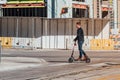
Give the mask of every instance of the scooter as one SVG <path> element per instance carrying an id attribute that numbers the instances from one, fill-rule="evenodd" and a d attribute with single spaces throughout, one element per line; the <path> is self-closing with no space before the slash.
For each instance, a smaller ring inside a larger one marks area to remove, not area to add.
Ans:
<path id="1" fill-rule="evenodd" d="M 74 53 L 74 49 L 75 45 L 74 44 L 72 51 L 72 53 L 69 59 L 68 60 L 69 63 L 71 63 L 75 61 L 76 61 L 73 55 Z M 85 60 L 79 60 L 81 61 L 85 61 L 86 63 L 90 63 L 91 60 L 90 59 L 87 55 Z"/>

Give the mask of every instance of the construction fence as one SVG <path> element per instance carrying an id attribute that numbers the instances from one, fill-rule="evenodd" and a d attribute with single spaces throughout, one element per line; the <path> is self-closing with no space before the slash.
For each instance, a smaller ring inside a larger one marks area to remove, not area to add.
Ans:
<path id="1" fill-rule="evenodd" d="M 112 39 L 109 39 L 109 20 L 105 19 L 93 19 L 83 18 L 85 19 L 77 18 L 59 19 L 53 19 L 34 17 L 0 17 L 0 39 L 2 42 L 2 47 L 5 48 L 17 48 L 38 49 L 42 49 L 46 48 L 51 49 L 71 49 L 71 48 L 73 44 L 73 40 L 76 36 L 76 22 L 80 21 L 81 23 L 81 25 L 84 31 L 85 36 L 85 40 L 83 48 L 89 50 L 104 50 L 102 49 L 109 50 L 114 49 L 114 43 Z M 106 46 L 107 45 L 109 46 Z"/>

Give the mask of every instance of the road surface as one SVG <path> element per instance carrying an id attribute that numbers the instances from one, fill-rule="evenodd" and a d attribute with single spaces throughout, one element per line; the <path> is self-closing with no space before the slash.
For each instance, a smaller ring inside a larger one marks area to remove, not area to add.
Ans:
<path id="1" fill-rule="evenodd" d="M 18 65 L 20 64 L 24 65 L 29 64 L 39 65 L 37 66 L 35 66 L 23 68 L 13 70 L 1 71 L 0 72 L 0 80 L 109 80 L 111 79 L 120 80 L 119 73 L 120 75 L 120 67 L 119 63 L 120 59 L 120 51 L 86 51 L 86 52 L 91 59 L 91 63 L 87 63 L 78 61 L 72 63 L 68 63 L 68 58 L 69 58 L 71 54 L 71 50 L 30 50 L 12 49 L 6 49 L 2 50 L 2 60 L 9 59 L 12 61 L 17 63 Z M 75 57 L 76 59 L 78 55 L 78 51 L 75 51 Z M 36 60 L 42 60 L 41 59 L 45 61 L 40 62 Z"/>

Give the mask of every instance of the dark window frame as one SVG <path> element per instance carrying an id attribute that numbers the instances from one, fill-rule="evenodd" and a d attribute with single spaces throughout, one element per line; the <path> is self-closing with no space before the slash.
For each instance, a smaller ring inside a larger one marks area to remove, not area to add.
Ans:
<path id="1" fill-rule="evenodd" d="M 85 0 L 72 0 L 74 1 L 85 2 Z"/>

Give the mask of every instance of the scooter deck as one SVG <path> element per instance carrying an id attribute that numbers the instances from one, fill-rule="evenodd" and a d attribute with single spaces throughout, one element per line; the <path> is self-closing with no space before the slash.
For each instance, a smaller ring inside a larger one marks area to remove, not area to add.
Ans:
<path id="1" fill-rule="evenodd" d="M 90 58 L 85 59 L 87 60 L 75 60 L 74 57 L 70 57 L 68 60 L 69 63 L 71 63 L 75 61 L 80 61 L 84 62 L 85 61 L 86 63 L 90 63 L 91 62 Z"/>

